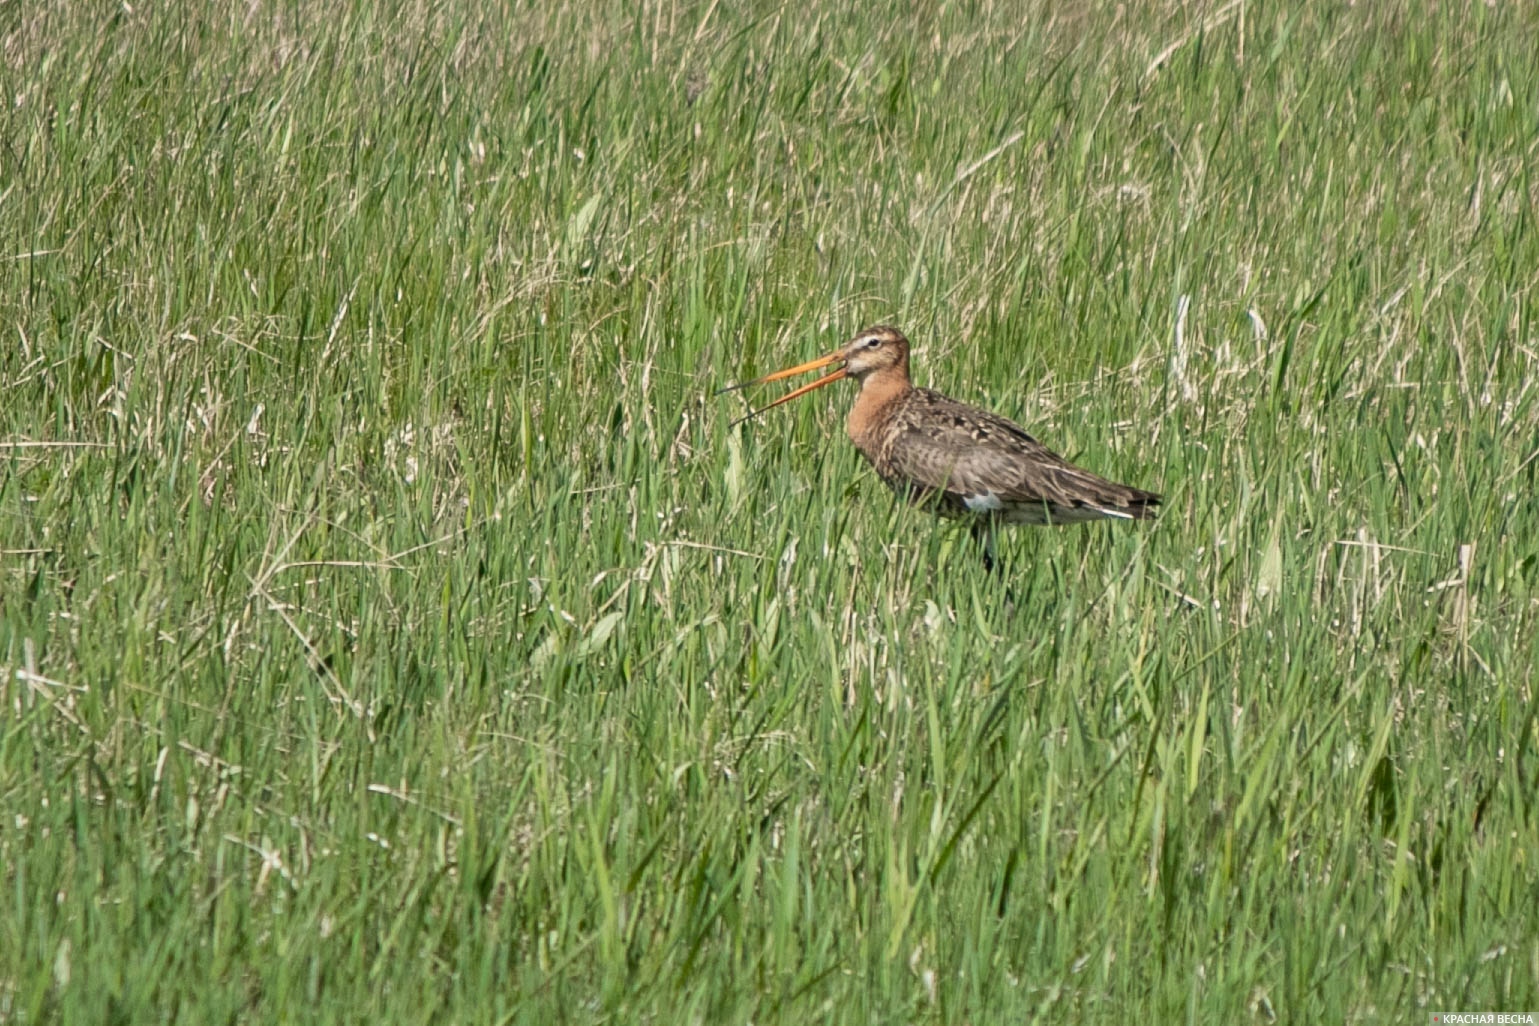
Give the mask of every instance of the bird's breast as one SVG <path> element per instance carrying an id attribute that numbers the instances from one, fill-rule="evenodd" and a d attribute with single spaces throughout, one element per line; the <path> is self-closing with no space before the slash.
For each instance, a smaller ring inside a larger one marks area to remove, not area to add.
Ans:
<path id="1" fill-rule="evenodd" d="M 873 462 L 877 462 L 882 448 L 882 420 L 878 417 L 879 412 L 858 399 L 848 415 L 846 424 L 847 434 L 858 450 Z"/>
<path id="2" fill-rule="evenodd" d="M 895 424 L 895 419 L 910 391 L 905 380 L 897 379 L 889 381 L 877 376 L 864 382 L 847 419 L 847 432 L 852 442 L 866 457 L 879 466 L 883 463 L 882 455 L 888 447 Z"/>

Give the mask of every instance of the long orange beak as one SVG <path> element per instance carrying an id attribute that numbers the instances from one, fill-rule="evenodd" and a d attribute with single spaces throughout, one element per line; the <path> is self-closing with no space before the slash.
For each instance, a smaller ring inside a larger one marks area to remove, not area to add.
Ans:
<path id="1" fill-rule="evenodd" d="M 749 381 L 719 389 L 717 394 L 779 380 L 845 361 L 844 353 L 840 351 L 829 355 Z M 847 369 L 842 366 L 833 372 L 796 389 L 782 397 L 731 422 L 732 427 L 764 412 L 847 376 Z"/>

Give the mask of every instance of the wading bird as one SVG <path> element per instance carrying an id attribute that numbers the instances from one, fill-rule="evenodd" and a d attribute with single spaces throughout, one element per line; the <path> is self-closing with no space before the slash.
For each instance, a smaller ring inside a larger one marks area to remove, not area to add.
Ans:
<path id="1" fill-rule="evenodd" d="M 984 567 L 994 570 L 993 531 L 998 524 L 1049 525 L 1107 519 L 1135 520 L 1152 519 L 1161 498 L 1155 493 L 1112 482 L 1066 461 L 1010 420 L 911 384 L 909 368 L 910 341 L 890 325 L 864 329 L 831 355 L 719 390 L 724 392 L 770 382 L 836 364 L 838 369 L 737 420 L 735 424 L 848 376 L 861 386 L 846 425 L 851 440 L 880 476 L 900 496 L 947 518 L 970 518 L 974 535 L 983 543 Z"/>

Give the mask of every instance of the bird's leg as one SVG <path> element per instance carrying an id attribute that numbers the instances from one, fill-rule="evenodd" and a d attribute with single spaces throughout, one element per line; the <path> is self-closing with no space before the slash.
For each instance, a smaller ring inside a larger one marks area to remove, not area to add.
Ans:
<path id="1" fill-rule="evenodd" d="M 1002 599 L 1007 614 L 1013 616 L 1017 604 L 1013 587 L 1007 581 L 1002 580 L 995 542 L 999 520 L 994 516 L 989 515 L 975 518 L 970 525 L 972 537 L 979 547 L 985 572 L 1003 589 Z"/>
<path id="2" fill-rule="evenodd" d="M 996 524 L 993 516 L 984 516 L 974 519 L 971 525 L 971 532 L 974 539 L 981 547 L 982 560 L 985 571 L 991 574 L 996 572 L 997 568 L 995 542 L 995 532 Z"/>

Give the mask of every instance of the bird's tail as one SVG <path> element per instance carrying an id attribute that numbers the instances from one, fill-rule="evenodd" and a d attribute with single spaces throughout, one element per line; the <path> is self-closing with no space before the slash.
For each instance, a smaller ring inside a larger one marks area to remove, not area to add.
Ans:
<path id="1" fill-rule="evenodd" d="M 1158 513 L 1157 507 L 1162 503 L 1162 497 L 1158 494 L 1137 489 L 1129 489 L 1130 495 L 1124 507 L 1125 510 L 1132 519 L 1143 520 L 1152 520 L 1156 518 Z"/>

